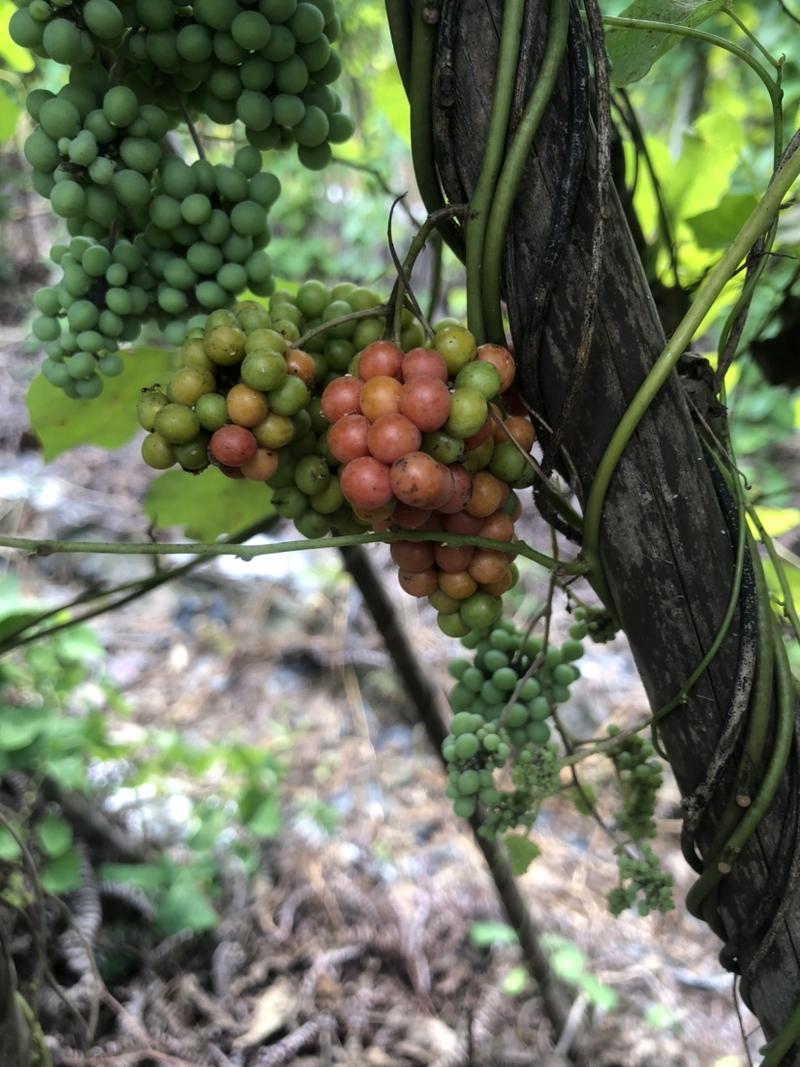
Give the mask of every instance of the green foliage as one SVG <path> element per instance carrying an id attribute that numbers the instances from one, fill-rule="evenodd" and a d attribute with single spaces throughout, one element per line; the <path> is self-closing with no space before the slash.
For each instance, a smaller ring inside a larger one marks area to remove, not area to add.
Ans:
<path id="1" fill-rule="evenodd" d="M 148 862 L 100 865 L 100 878 L 141 889 L 154 903 L 156 928 L 162 935 L 208 929 L 216 923 L 216 906 L 226 865 L 236 861 L 247 874 L 257 870 L 260 842 L 277 836 L 281 825 L 278 788 L 283 770 L 275 758 L 261 747 L 230 741 L 213 745 L 196 743 L 177 731 L 149 730 L 138 732 L 132 741 L 117 739 L 119 716 L 125 713 L 124 703 L 103 672 L 104 653 L 92 632 L 77 626 L 5 659 L 0 667 L 0 776 L 13 770 L 25 773 L 32 784 L 45 777 L 101 806 L 107 791 L 97 783 L 114 779 L 116 790 L 134 790 L 146 782 L 155 803 L 180 794 L 186 801 L 185 830 L 173 855 L 169 837 Z M 5 900 L 23 906 L 28 898 L 14 888 L 26 873 L 16 834 L 36 861 L 42 888 L 56 895 L 68 894 L 81 885 L 81 866 L 74 827 L 57 803 L 45 803 L 32 789 L 9 826 L 0 825 L 0 890 Z M 7 578 L 0 586 L 0 618 L 10 619 L 23 603 L 29 612 L 33 605 L 14 594 L 15 583 Z"/>
<path id="2" fill-rule="evenodd" d="M 126 373 L 107 381 L 101 405 L 88 400 L 71 400 L 40 376 L 34 380 L 28 391 L 27 404 L 31 426 L 42 444 L 44 458 L 48 461 L 75 447 L 92 444 L 111 450 L 120 447 L 129 441 L 139 429 L 136 417 L 136 400 L 141 389 L 157 380 L 163 380 L 174 365 L 174 352 L 158 348 L 138 348 L 124 354 Z"/>
<path id="3" fill-rule="evenodd" d="M 584 954 L 574 942 L 555 934 L 545 934 L 541 939 L 542 946 L 548 954 L 549 962 L 554 972 L 562 981 L 583 993 L 590 1004 L 602 1013 L 614 1010 L 618 1004 L 618 995 L 613 989 L 602 982 L 587 968 L 587 960 Z"/>
<path id="4" fill-rule="evenodd" d="M 518 940 L 516 932 L 507 924 L 501 922 L 485 920 L 475 922 L 471 925 L 469 935 L 471 943 L 477 948 L 488 949 L 498 946 L 515 944 Z"/>
<path id="5" fill-rule="evenodd" d="M 613 915 L 618 915 L 636 903 L 639 914 L 644 917 L 653 911 L 666 912 L 675 909 L 672 893 L 673 878 L 661 866 L 659 860 L 648 844 L 642 844 L 639 856 L 631 856 L 622 848 L 617 849 L 617 859 L 620 885 L 609 893 L 607 898 L 609 909 Z"/>
<path id="6" fill-rule="evenodd" d="M 507 851 L 512 872 L 516 877 L 526 873 L 532 863 L 540 854 L 540 850 L 536 844 L 524 835 L 508 834 L 503 839 Z"/>
<path id="7" fill-rule="evenodd" d="M 155 526 L 163 529 L 172 526 L 183 527 L 185 536 L 203 542 L 211 542 L 221 535 L 232 533 L 272 514 L 274 510 L 270 503 L 270 490 L 261 483 L 229 480 L 213 467 L 189 479 L 183 471 L 170 471 L 155 479 L 150 486 L 144 504 L 145 510 Z"/>
<path id="8" fill-rule="evenodd" d="M 612 27 L 606 34 L 607 47 L 612 66 L 612 82 L 617 87 L 623 87 L 644 77 L 657 60 L 682 40 L 681 36 L 655 31 L 618 27 Z M 635 0 L 619 14 L 625 17 L 695 27 L 707 20 L 723 7 L 725 0 Z"/>

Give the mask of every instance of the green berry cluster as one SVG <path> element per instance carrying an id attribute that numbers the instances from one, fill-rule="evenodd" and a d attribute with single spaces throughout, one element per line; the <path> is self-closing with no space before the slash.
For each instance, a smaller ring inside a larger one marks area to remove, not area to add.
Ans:
<path id="1" fill-rule="evenodd" d="M 37 54 L 80 71 L 101 71 L 109 48 L 116 51 L 115 77 L 141 101 L 158 101 L 176 114 L 183 107 L 225 126 L 240 121 L 251 144 L 262 150 L 297 145 L 300 163 L 319 170 L 331 160 L 331 145 L 347 140 L 354 130 L 351 121 L 342 111 L 340 96 L 331 87 L 341 73 L 341 60 L 332 45 L 342 31 L 334 0 L 195 0 L 185 3 L 156 0 L 17 0 L 20 9 L 12 16 L 9 28 L 13 41 Z"/>
<path id="2" fill-rule="evenodd" d="M 613 749 L 610 754 L 618 774 L 622 805 L 614 817 L 617 828 L 635 842 L 655 836 L 655 825 L 653 818 L 657 795 L 663 781 L 661 764 L 654 757 L 655 751 L 651 743 L 636 734 L 623 739 L 618 747 Z M 610 725 L 609 736 L 618 736 L 619 728 Z"/>
<path id="3" fill-rule="evenodd" d="M 456 682 L 449 697 L 454 714 L 450 734 L 443 743 L 443 754 L 448 764 L 447 795 L 453 799 L 456 813 L 469 818 L 481 804 L 485 811 L 482 832 L 490 837 L 518 826 L 531 827 L 542 800 L 559 789 L 559 764 L 556 746 L 550 742 L 549 720 L 557 705 L 569 699 L 571 685 L 581 676 L 574 662 L 582 653 L 586 626 L 580 619 L 574 623 L 566 643 L 544 647 L 541 638 L 524 634 L 511 621 L 503 620 L 489 632 L 469 634 L 461 643 L 473 650 L 473 660 L 456 659 L 448 667 Z M 495 772 L 510 764 L 512 790 L 500 789 L 495 780 Z"/>
<path id="4" fill-rule="evenodd" d="M 628 856 L 623 849 L 616 850 L 620 884 L 608 894 L 607 901 L 609 909 L 613 915 L 618 916 L 636 903 L 639 914 L 645 916 L 654 911 L 665 913 L 673 909 L 674 905 L 672 890 L 673 880 L 672 876 L 662 868 L 656 855 L 647 844 L 641 846 L 641 854 L 639 858 Z"/>

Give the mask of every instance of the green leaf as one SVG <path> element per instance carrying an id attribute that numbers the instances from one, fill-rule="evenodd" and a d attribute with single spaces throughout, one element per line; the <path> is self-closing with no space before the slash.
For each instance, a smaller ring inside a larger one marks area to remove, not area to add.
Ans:
<path id="1" fill-rule="evenodd" d="M 20 107 L 9 86 L 5 82 L 0 82 L 0 142 L 8 140 L 14 134 L 21 111 Z"/>
<path id="2" fill-rule="evenodd" d="M 191 476 L 181 471 L 167 472 L 153 481 L 145 499 L 145 509 L 154 524 L 160 528 L 175 526 L 183 527 L 186 537 L 209 543 L 222 534 L 230 534 L 272 514 L 269 490 L 260 482 L 228 479 L 217 470 L 211 467 L 199 475 Z"/>
<path id="3" fill-rule="evenodd" d="M 485 920 L 474 922 L 470 928 L 470 941 L 475 947 L 488 949 L 498 945 L 508 945 L 517 943 L 518 939 L 515 931 L 507 924 L 494 921 Z"/>
<path id="4" fill-rule="evenodd" d="M 99 876 L 101 880 L 109 883 L 128 885 L 146 892 L 154 893 L 165 885 L 169 875 L 168 871 L 163 865 L 142 863 L 143 864 L 105 864 L 100 867 Z"/>
<path id="5" fill-rule="evenodd" d="M 619 999 L 616 991 L 602 982 L 595 975 L 584 973 L 579 979 L 578 983 L 581 989 L 586 995 L 593 1006 L 602 1013 L 612 1011 L 617 1007 Z"/>
<path id="6" fill-rule="evenodd" d="M 260 839 L 274 838 L 279 833 L 281 826 L 281 820 L 279 803 L 277 795 L 271 795 L 262 801 L 258 806 L 247 824 L 248 830 Z"/>
<path id="7" fill-rule="evenodd" d="M 501 984 L 501 989 L 504 994 L 511 997 L 520 995 L 525 992 L 528 986 L 529 976 L 525 967 L 520 966 L 511 969 L 504 978 Z"/>
<path id="8" fill-rule="evenodd" d="M 69 851 L 47 863 L 41 873 L 41 884 L 49 892 L 55 894 L 64 894 L 80 887 L 81 883 L 80 865 L 77 853 L 73 851 Z"/>
<path id="9" fill-rule="evenodd" d="M 0 710 L 0 750 L 7 751 L 17 751 L 25 748 L 30 744 L 46 729 L 51 717 L 51 713 L 48 709 L 40 708 L 29 708 L 5 707 Z"/>
<path id="10" fill-rule="evenodd" d="M 715 208 L 700 213 L 686 219 L 686 223 L 691 229 L 698 244 L 709 249 L 724 249 L 728 246 L 758 202 L 758 198 L 751 194 L 728 194 Z"/>
<path id="11" fill-rule="evenodd" d="M 28 390 L 27 403 L 31 426 L 41 443 L 45 460 L 49 461 L 72 448 L 90 444 L 114 450 L 127 443 L 140 429 L 136 416 L 136 403 L 141 389 L 166 379 L 174 364 L 175 354 L 165 349 L 141 348 L 122 353 L 126 370 L 118 377 L 105 380 L 102 398 L 98 400 L 69 400 L 62 391 L 52 386 L 40 375 L 33 382 Z"/>
<path id="12" fill-rule="evenodd" d="M 53 859 L 58 858 L 68 851 L 72 843 L 73 833 L 71 824 L 64 819 L 57 816 L 50 815 L 45 817 L 38 825 L 36 829 L 36 836 L 45 854 Z"/>
<path id="13" fill-rule="evenodd" d="M 209 899 L 196 883 L 185 879 L 178 879 L 166 892 L 159 903 L 156 919 L 159 929 L 168 936 L 184 931 L 200 931 L 212 928 L 216 925 L 217 915 Z"/>
<path id="14" fill-rule="evenodd" d="M 512 874 L 518 876 L 525 874 L 534 860 L 540 855 L 540 850 L 536 844 L 524 835 L 509 834 L 504 837 L 504 842 L 509 858 Z"/>
<path id="15" fill-rule="evenodd" d="M 88 784 L 86 759 L 76 755 L 55 756 L 48 756 L 47 764 L 48 774 L 66 789 L 76 790 L 85 790 Z"/>
<path id="16" fill-rule="evenodd" d="M 16 839 L 6 827 L 0 826 L 0 861 L 12 862 L 18 859 L 21 855 L 21 849 Z"/>
<path id="17" fill-rule="evenodd" d="M 615 87 L 623 87 L 644 77 L 656 61 L 683 39 L 677 34 L 613 26 L 606 32 L 606 43 L 612 66 L 612 82 Z M 679 26 L 694 27 L 707 20 L 723 7 L 725 0 L 636 0 L 620 13 L 624 17 L 663 22 Z"/>
<path id="18" fill-rule="evenodd" d="M 30 51 L 18 45 L 11 39 L 8 29 L 9 22 L 17 7 L 11 0 L 0 0 L 0 60 L 3 60 L 7 67 L 16 72 L 25 73 L 33 71 L 35 67 L 35 62 Z"/>
<path id="19" fill-rule="evenodd" d="M 585 958 L 579 947 L 571 943 L 567 942 L 555 950 L 550 959 L 550 963 L 554 971 L 562 980 L 571 984 L 576 984 L 583 974 L 585 963 Z"/>

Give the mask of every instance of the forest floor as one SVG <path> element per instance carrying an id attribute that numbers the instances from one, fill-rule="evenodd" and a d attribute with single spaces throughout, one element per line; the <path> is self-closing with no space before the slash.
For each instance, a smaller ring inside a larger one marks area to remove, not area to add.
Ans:
<path id="1" fill-rule="evenodd" d="M 717 964 L 718 943 L 706 926 L 687 915 L 682 902 L 693 878 L 679 853 L 678 791 L 669 780 L 659 808 L 657 850 L 675 880 L 676 910 L 664 915 L 610 917 L 603 898 L 616 883 L 615 861 L 603 830 L 560 796 L 548 805 L 533 835 L 543 852 L 520 882 L 533 919 L 550 952 L 560 947 L 572 961 L 572 1022 L 584 1020 L 581 1055 L 549 1057 L 557 1042 L 534 984 L 520 980 L 521 951 L 506 935 L 495 889 L 466 823 L 456 820 L 444 795 L 444 776 L 375 629 L 333 552 L 262 565 L 229 562 L 209 564 L 92 625 L 107 652 L 107 673 L 129 702 L 132 727 L 174 729 L 185 737 L 213 743 L 235 739 L 278 752 L 287 770 L 281 784 L 282 829 L 264 848 L 262 866 L 252 880 L 228 887 L 217 928 L 198 936 L 155 941 L 134 972 L 101 995 L 96 1029 L 89 1050 L 82 1050 L 74 1012 L 67 1003 L 50 1007 L 45 1036 L 55 1064 L 127 1067 L 261 1067 L 347 1064 L 353 1067 L 444 1067 L 581 1064 L 596 1067 L 745 1067 L 742 1031 L 754 1032 L 753 1016 L 735 1011 L 731 977 Z M 39 537 L 147 539 L 147 520 L 139 507 L 149 479 L 134 444 L 112 455 L 80 448 L 45 466 L 25 423 L 24 392 L 31 373 L 20 347 L 22 328 L 5 325 L 0 370 L 0 488 L 4 531 Z M 581 728 L 595 733 L 607 720 L 631 725 L 646 715 L 647 703 L 623 638 L 588 650 L 571 713 Z M 97 581 L 120 581 L 143 574 L 144 562 L 75 556 L 8 561 L 25 591 L 57 604 Z M 458 647 L 438 633 L 432 613 L 398 594 L 395 604 L 430 675 L 446 690 L 446 660 Z M 589 771 L 600 809 L 607 812 L 606 777 Z M 386 552 L 371 554 L 388 587 L 395 588 Z M 542 577 L 526 574 L 532 601 L 543 594 Z M 569 619 L 561 608 L 554 627 L 563 634 Z"/>

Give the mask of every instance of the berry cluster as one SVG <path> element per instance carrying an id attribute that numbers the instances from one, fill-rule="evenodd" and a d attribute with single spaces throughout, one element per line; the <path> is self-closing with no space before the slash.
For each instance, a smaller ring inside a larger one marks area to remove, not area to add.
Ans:
<path id="1" fill-rule="evenodd" d="M 527 417 L 505 417 L 490 403 L 510 389 L 516 369 L 510 351 L 497 345 L 476 346 L 473 336 L 461 326 L 449 324 L 438 330 L 430 348 L 416 346 L 408 352 L 390 341 L 374 341 L 358 353 L 350 374 L 331 381 L 321 396 L 321 412 L 329 422 L 328 449 L 341 466 L 340 490 L 358 518 L 377 530 L 419 530 L 478 536 L 511 543 L 520 507 L 512 490 L 530 484 L 527 454 L 534 443 L 533 427 Z M 409 540 L 394 542 L 391 550 L 402 588 L 412 596 L 429 598 L 438 611 L 441 630 L 455 638 L 490 626 L 501 616 L 501 597 L 518 579 L 512 553 L 488 549 Z"/>
<path id="2" fill-rule="evenodd" d="M 82 72 L 101 70 L 106 49 L 117 50 L 117 79 L 141 101 L 159 101 L 176 115 L 183 106 L 224 126 L 241 120 L 250 143 L 260 149 L 285 148 L 296 143 L 300 161 L 311 169 L 322 169 L 331 159 L 330 144 L 348 140 L 354 127 L 342 110 L 340 97 L 330 87 L 341 74 L 341 62 L 332 45 L 341 31 L 334 0 L 254 0 L 195 0 L 182 4 L 158 0 L 23 0 L 9 23 L 12 40 L 36 53 Z"/>
<path id="3" fill-rule="evenodd" d="M 481 834 L 491 837 L 519 826 L 531 828 L 542 800 L 559 789 L 559 764 L 556 746 L 550 742 L 549 719 L 558 705 L 568 700 L 570 687 L 581 675 L 574 662 L 583 652 L 581 641 L 586 632 L 584 622 L 576 621 L 565 644 L 544 646 L 541 638 L 524 634 L 510 621 L 502 620 L 488 633 L 469 634 L 461 643 L 473 650 L 473 660 L 455 659 L 448 668 L 456 681 L 449 697 L 454 714 L 450 734 L 443 743 L 443 753 L 449 769 L 447 795 L 453 799 L 456 814 L 468 817 L 475 813 L 480 802 L 484 810 Z M 512 789 L 501 789 L 494 776 L 504 766 L 509 768 Z"/>
<path id="4" fill-rule="evenodd" d="M 674 909 L 672 876 L 662 868 L 657 856 L 647 844 L 641 846 L 641 857 L 637 858 L 626 854 L 623 850 L 617 850 L 617 858 L 620 884 L 608 894 L 607 901 L 610 912 L 617 916 L 637 902 L 637 910 L 642 917 L 656 911 L 664 913 Z"/>
<path id="5" fill-rule="evenodd" d="M 636 734 L 622 739 L 620 745 L 612 750 L 611 756 L 618 774 L 622 806 L 615 816 L 616 827 L 635 842 L 655 836 L 655 825 L 653 818 L 657 794 L 663 782 L 662 770 L 659 761 L 654 759 L 655 751 L 652 744 Z M 616 736 L 620 733 L 619 728 L 612 725 L 608 728 L 609 736 Z"/>
<path id="6" fill-rule="evenodd" d="M 30 92 L 26 104 L 35 127 L 24 145 L 35 189 L 65 221 L 72 243 L 53 247 L 50 258 L 62 270 L 56 281 L 36 295 L 31 348 L 45 347 L 44 376 L 73 399 L 99 396 L 105 377 L 122 371 L 118 347 L 137 338 L 143 323 L 154 319 L 171 344 L 181 344 L 187 328 L 175 319 L 229 307 L 244 290 L 265 297 L 274 289 L 271 260 L 264 250 L 271 236 L 266 216 L 281 191 L 278 179 L 262 170 L 262 150 L 297 145 L 301 162 L 318 170 L 331 159 L 330 144 L 348 139 L 353 129 L 332 86 L 342 67 L 331 43 L 341 31 L 334 0 L 201 0 L 183 3 L 158 0 L 19 0 L 9 28 L 15 42 L 70 68 L 68 82 L 55 92 L 41 87 Z M 243 123 L 249 142 L 225 166 L 206 161 L 191 120 L 195 115 L 223 124 Z M 169 133 L 186 121 L 202 156 L 189 166 Z"/>

